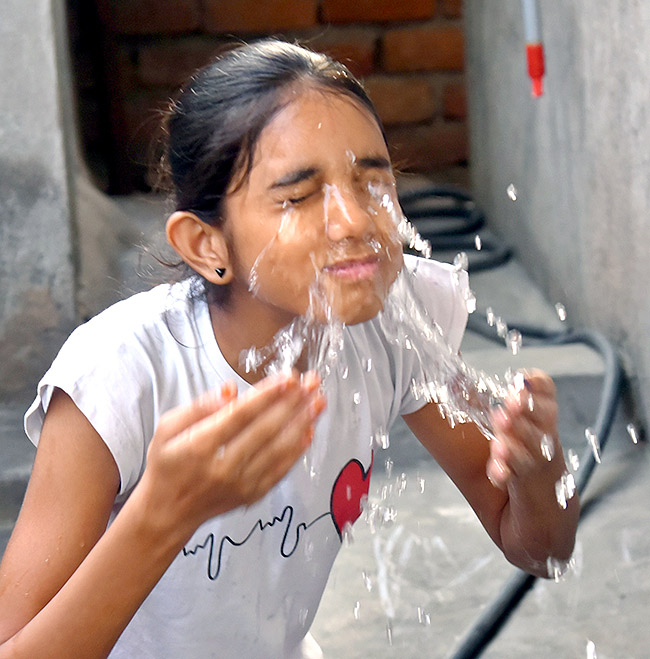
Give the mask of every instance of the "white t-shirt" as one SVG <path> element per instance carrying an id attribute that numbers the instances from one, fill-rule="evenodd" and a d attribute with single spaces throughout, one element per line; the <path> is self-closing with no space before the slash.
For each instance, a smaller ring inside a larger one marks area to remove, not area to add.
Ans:
<path id="1" fill-rule="evenodd" d="M 386 341 L 376 320 L 345 328 L 344 353 L 347 375 L 325 378 L 324 387 L 329 406 L 317 423 L 313 445 L 277 486 L 258 502 L 212 519 L 200 526 L 137 612 L 110 655 L 115 658 L 292 657 L 318 656 L 318 648 L 308 633 L 346 526 L 359 518 L 361 498 L 368 493 L 373 454 L 371 438 L 379 431 L 387 431 L 399 415 L 416 411 L 425 403 L 411 394 L 411 380 L 418 367 L 414 353 Z M 54 386 L 66 391 L 106 443 L 118 466 L 121 484 L 112 514 L 114 518 L 143 473 L 148 446 L 161 414 L 233 379 L 241 392 L 250 386 L 234 372 L 218 349 L 205 300 L 189 300 L 187 285 L 160 286 L 117 303 L 74 331 L 37 387 L 39 394 L 25 416 L 25 432 L 37 444 Z M 408 270 L 418 269 L 417 287 L 453 349 L 457 350 L 468 318 L 464 299 L 466 280 L 447 265 L 406 256 Z"/>

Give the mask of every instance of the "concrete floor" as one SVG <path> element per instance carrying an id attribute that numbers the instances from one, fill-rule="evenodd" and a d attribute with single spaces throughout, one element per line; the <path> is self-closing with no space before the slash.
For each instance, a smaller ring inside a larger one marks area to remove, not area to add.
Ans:
<path id="1" fill-rule="evenodd" d="M 480 614 L 490 605 L 514 570 L 494 547 L 462 497 L 403 424 L 398 424 L 372 478 L 371 493 L 375 501 L 396 510 L 395 522 L 372 530 L 361 518 L 354 528 L 353 542 L 343 548 L 332 573 L 312 631 L 328 657 L 448 657 Z M 650 657 L 650 633 L 643 623 L 650 599 L 650 519 L 645 508 L 650 490 L 650 461 L 645 441 L 634 445 L 625 427 L 631 421 L 620 405 L 611 436 L 583 497 L 584 516 L 579 529 L 574 568 L 558 583 L 538 579 L 482 656 L 497 659 L 567 657 L 614 659 Z M 536 347 L 526 345 L 515 358 L 504 348 L 468 331 L 462 347 L 467 362 L 490 373 L 503 374 L 507 367 L 541 366 L 556 378 L 560 408 L 560 433 L 566 449 L 584 453 L 584 429 L 594 423 L 604 368 L 598 354 L 583 346 Z M 562 328 L 552 304 L 544 299 L 515 261 L 502 268 L 471 276 L 471 285 L 477 295 L 479 310 L 490 306 L 503 318 Z M 21 431 L 22 405 L 0 408 L 0 554 L 4 548 L 20 503 L 34 453 Z M 129 199 L 122 205 L 132 217 L 140 214 L 143 231 L 160 220 L 155 207 Z M 124 291 L 139 288 L 133 265 L 135 251 L 123 254 Z"/>

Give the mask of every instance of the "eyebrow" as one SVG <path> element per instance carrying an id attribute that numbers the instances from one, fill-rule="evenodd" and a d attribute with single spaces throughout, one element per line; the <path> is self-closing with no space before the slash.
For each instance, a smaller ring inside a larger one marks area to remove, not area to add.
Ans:
<path id="1" fill-rule="evenodd" d="M 319 169 L 315 167 L 306 167 L 291 172 L 281 177 L 271 184 L 270 189 L 286 188 L 314 177 L 318 173 Z M 391 165 L 388 159 L 382 156 L 370 156 L 358 159 L 355 164 L 363 169 L 372 169 L 391 170 Z"/>

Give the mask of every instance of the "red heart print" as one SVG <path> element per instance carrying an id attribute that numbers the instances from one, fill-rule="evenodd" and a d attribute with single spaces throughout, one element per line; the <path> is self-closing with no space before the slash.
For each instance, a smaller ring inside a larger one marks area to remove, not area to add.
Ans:
<path id="1" fill-rule="evenodd" d="M 361 514 L 361 507 L 362 497 L 368 497 L 370 476 L 372 468 L 372 460 L 369 469 L 365 472 L 362 465 L 357 459 L 351 459 L 343 468 L 335 481 L 332 491 L 330 506 L 333 521 L 341 541 L 346 524 L 353 524 Z"/>

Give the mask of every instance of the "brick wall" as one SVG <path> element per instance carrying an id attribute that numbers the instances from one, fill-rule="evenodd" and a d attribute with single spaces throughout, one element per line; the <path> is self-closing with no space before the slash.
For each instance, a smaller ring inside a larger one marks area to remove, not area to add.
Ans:
<path id="1" fill-rule="evenodd" d="M 343 61 L 365 84 L 385 124 L 395 163 L 406 171 L 434 173 L 467 165 L 466 105 L 464 83 L 464 44 L 461 0 L 96 0 L 97 39 L 89 38 L 86 30 L 80 32 L 96 51 L 101 43 L 103 65 L 95 68 L 96 88 L 102 90 L 108 110 L 106 122 L 111 137 L 106 160 L 105 188 L 120 193 L 146 186 L 145 168 L 158 119 L 156 111 L 189 73 L 235 39 L 247 40 L 270 34 L 301 42 Z M 93 124 L 93 109 L 99 104 L 95 98 L 86 109 L 82 98 L 82 118 Z M 70 0 L 72 18 L 87 4 L 80 0 Z M 86 79 L 86 97 L 93 88 Z M 88 129 L 91 136 L 98 132 Z"/>

